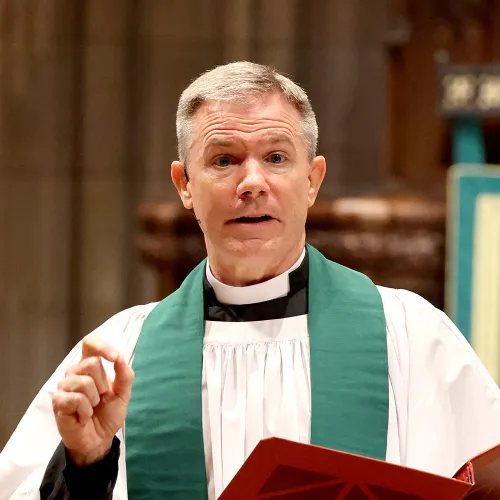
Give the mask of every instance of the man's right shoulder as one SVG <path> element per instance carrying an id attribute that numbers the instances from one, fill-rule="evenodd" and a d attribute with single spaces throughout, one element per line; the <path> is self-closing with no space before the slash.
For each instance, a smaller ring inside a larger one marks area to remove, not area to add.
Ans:
<path id="1" fill-rule="evenodd" d="M 145 319 L 156 306 L 159 302 L 155 302 L 146 304 L 134 306 L 121 311 L 111 317 L 89 334 L 98 336 L 114 347 L 125 356 L 125 359 L 130 362 Z"/>
<path id="2" fill-rule="evenodd" d="M 113 315 L 93 331 L 90 334 L 101 334 L 102 330 L 110 329 L 121 330 L 125 329 L 136 322 L 142 323 L 150 313 L 158 304 L 158 301 L 146 304 L 133 306 L 123 310 Z"/>

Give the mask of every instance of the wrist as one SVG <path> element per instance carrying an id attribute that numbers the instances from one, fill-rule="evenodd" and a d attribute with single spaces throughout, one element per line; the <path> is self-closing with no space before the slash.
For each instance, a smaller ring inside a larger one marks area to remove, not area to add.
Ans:
<path id="1" fill-rule="evenodd" d="M 67 454 L 68 456 L 75 466 L 80 467 L 86 467 L 96 463 L 103 460 L 109 453 L 112 447 L 112 440 L 110 442 L 88 453 L 83 453 L 73 450 L 66 448 Z"/>
<path id="2" fill-rule="evenodd" d="M 111 499 L 118 474 L 118 466 L 120 454 L 120 440 L 115 436 L 112 442 L 111 448 L 107 454 L 101 459 L 89 464 L 80 466 L 74 463 L 67 449 L 65 449 L 66 457 L 66 462 L 63 471 L 64 478 L 69 494 L 68 498 L 75 500 L 98 500 Z M 85 455 L 77 454 L 85 462 L 94 459 L 101 454 L 97 452 Z"/>

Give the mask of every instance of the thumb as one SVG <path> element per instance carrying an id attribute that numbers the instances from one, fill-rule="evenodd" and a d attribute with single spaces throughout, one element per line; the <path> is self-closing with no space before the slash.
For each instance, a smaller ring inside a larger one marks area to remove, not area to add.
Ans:
<path id="1" fill-rule="evenodd" d="M 134 379 L 135 374 L 132 368 L 127 364 L 122 355 L 120 355 L 116 360 L 114 364 L 115 378 L 112 388 L 115 395 L 124 401 L 128 403 L 131 397 L 132 383 Z"/>

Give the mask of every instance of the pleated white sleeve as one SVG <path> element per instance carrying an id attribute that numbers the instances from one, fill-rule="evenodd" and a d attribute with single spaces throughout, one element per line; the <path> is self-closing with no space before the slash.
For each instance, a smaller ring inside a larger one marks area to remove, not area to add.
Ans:
<path id="1" fill-rule="evenodd" d="M 470 458 L 500 443 L 500 390 L 464 337 L 446 315 L 434 307 L 421 297 L 409 291 L 379 288 L 383 300 L 387 324 L 389 356 L 389 375 L 394 394 L 394 408 L 390 415 L 388 442 L 388 456 L 399 456 L 399 463 L 414 468 L 447 476 L 451 476 Z"/>
<path id="2" fill-rule="evenodd" d="M 65 374 L 68 367 L 78 362 L 81 357 L 81 343 L 78 343 L 72 350 L 41 389 L 29 407 L 0 455 L 0 500 L 40 500 L 39 489 L 48 463 L 61 439 L 56 424 L 52 409 L 52 396 L 57 389 L 58 382 Z M 144 319 L 155 304 L 150 304 L 145 306 L 137 306 L 121 312 L 111 318 L 92 333 L 104 339 L 130 360 Z M 126 500 L 127 496 L 123 437 L 121 431 L 118 436 L 121 440 L 120 473 L 115 487 L 114 500 Z M 105 362 L 105 369 L 112 379 L 114 375 L 111 363 Z"/>

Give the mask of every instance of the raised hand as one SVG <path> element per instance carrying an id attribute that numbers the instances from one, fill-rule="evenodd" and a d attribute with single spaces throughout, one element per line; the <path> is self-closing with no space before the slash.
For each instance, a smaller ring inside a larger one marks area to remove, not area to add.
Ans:
<path id="1" fill-rule="evenodd" d="M 68 369 L 64 378 L 58 383 L 58 390 L 54 395 L 52 400 L 54 412 L 59 432 L 72 460 L 78 465 L 82 466 L 91 464 L 103 458 L 110 450 L 114 436 L 124 424 L 130 399 L 134 373 L 120 354 L 111 346 L 98 337 L 89 335 L 82 342 L 82 360 Z M 111 381 L 106 375 L 101 358 L 114 363 L 115 380 Z"/>

